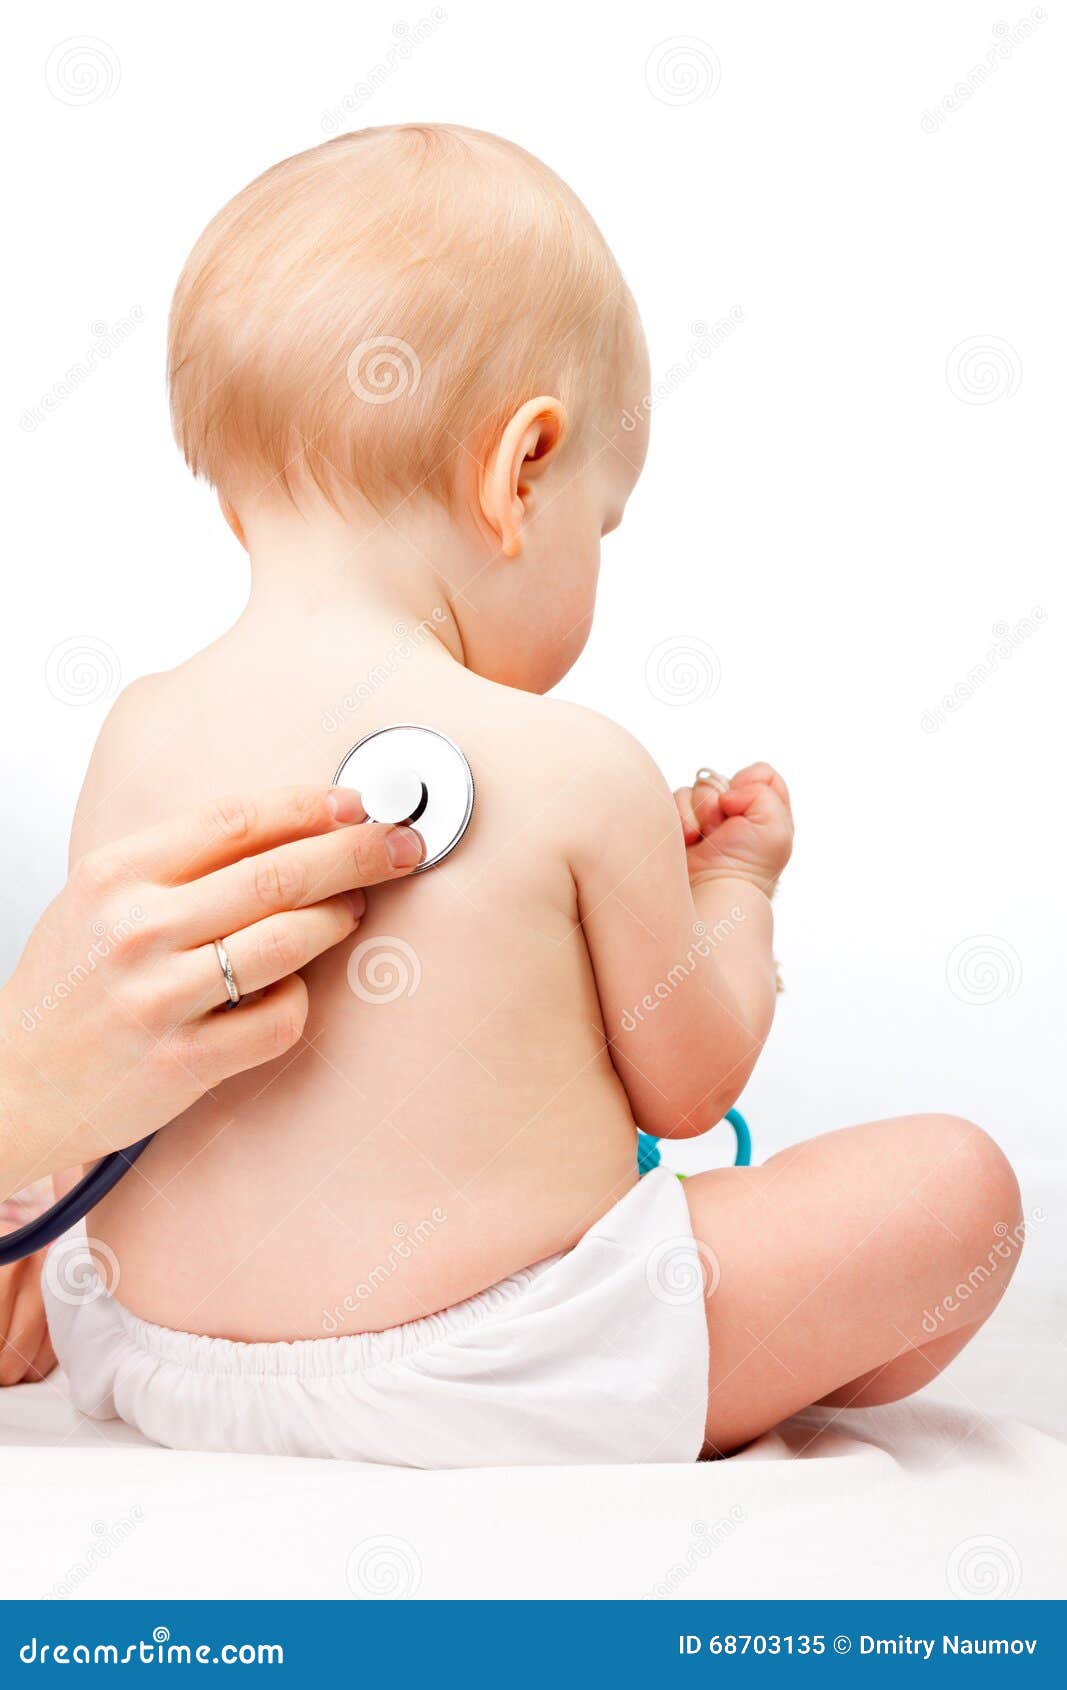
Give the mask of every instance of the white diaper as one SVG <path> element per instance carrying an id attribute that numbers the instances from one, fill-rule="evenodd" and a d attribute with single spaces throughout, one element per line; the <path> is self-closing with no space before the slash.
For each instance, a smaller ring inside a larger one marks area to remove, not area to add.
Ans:
<path id="1" fill-rule="evenodd" d="M 244 1343 L 174 1331 L 137 1319 L 109 1294 L 96 1273 L 83 1240 L 80 1261 L 69 1260 L 73 1240 L 61 1241 L 62 1271 L 43 1274 L 51 1339 L 78 1410 L 96 1418 L 121 1418 L 158 1443 L 177 1448 L 328 1457 L 424 1468 L 551 1464 L 693 1462 L 704 1442 L 708 1365 L 705 1301 L 711 1253 L 694 1241 L 682 1185 L 672 1173 L 660 1168 L 644 1177 L 571 1251 L 535 1265 L 441 1313 L 379 1333 L 288 1342 Z"/>

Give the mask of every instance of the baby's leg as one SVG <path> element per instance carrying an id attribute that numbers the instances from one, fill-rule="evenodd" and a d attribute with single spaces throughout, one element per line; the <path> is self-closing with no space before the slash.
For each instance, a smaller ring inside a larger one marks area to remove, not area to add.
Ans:
<path id="1" fill-rule="evenodd" d="M 1012 1275 L 1021 1242 L 1019 1190 L 1004 1154 L 980 1128 L 954 1117 L 929 1114 L 851 1127 L 790 1148 L 758 1168 L 720 1170 L 685 1181 L 695 1238 L 708 1253 L 710 1369 L 707 1425 L 708 1453 L 727 1453 L 813 1402 L 864 1407 L 906 1396 L 938 1373 L 991 1313 Z"/>

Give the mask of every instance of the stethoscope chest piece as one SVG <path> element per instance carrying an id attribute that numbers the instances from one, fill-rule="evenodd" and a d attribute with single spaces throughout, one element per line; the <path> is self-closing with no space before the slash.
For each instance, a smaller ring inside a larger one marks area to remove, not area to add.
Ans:
<path id="1" fill-rule="evenodd" d="M 379 729 L 358 741 L 347 753 L 334 776 L 334 784 L 359 791 L 369 821 L 414 825 L 425 842 L 426 856 L 414 873 L 430 869 L 452 851 L 464 835 L 473 813 L 474 783 L 471 769 L 462 751 L 450 738 L 434 729 L 414 724 L 400 724 Z"/>

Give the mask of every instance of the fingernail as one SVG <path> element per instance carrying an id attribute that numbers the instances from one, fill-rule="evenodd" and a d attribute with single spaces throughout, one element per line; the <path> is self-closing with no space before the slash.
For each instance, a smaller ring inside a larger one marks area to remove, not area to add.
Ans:
<path id="1" fill-rule="evenodd" d="M 349 904 L 354 919 L 358 921 L 366 911 L 366 893 L 361 889 L 354 889 L 344 894 Z"/>
<path id="2" fill-rule="evenodd" d="M 333 787 L 327 794 L 327 806 L 337 821 L 347 823 L 361 820 L 364 812 L 358 793 L 349 789 Z"/>
<path id="3" fill-rule="evenodd" d="M 424 854 L 424 845 L 420 835 L 414 829 L 407 827 L 396 827 L 391 829 L 386 838 L 387 853 L 394 868 L 410 868 L 421 862 Z"/>

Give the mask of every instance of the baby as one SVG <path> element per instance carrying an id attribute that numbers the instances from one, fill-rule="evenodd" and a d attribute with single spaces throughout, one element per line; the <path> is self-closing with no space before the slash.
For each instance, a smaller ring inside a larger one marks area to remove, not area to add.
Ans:
<path id="1" fill-rule="evenodd" d="M 775 1001 L 771 899 L 792 847 L 787 787 L 765 762 L 672 794 L 642 748 L 608 720 L 546 696 L 582 652 L 592 620 L 602 537 L 618 525 L 643 465 L 648 366 L 638 316 L 620 271 L 586 210 L 546 166 L 500 138 L 446 125 L 416 125 L 350 134 L 277 165 L 235 197 L 201 236 L 179 282 L 171 318 L 170 377 L 175 431 L 191 469 L 209 480 L 252 564 L 250 602 L 232 630 L 174 672 L 138 681 L 117 703 L 95 751 L 73 829 L 73 857 L 217 792 L 328 779 L 352 742 L 393 722 L 430 724 L 463 747 L 478 789 L 470 831 L 439 867 L 352 904 L 322 885 L 255 878 L 263 921 L 234 933 L 187 932 L 189 966 L 210 1004 L 228 1001 L 213 941 L 224 940 L 238 989 L 253 990 L 275 909 L 316 903 L 342 942 L 305 970 L 273 1064 L 219 1085 L 154 1143 L 89 1223 L 99 1296 L 49 1305 L 53 1342 L 84 1412 L 120 1416 L 166 1445 L 351 1458 L 423 1466 L 682 1460 L 731 1451 L 807 1404 L 880 1404 L 918 1389 L 961 1349 L 997 1302 L 1012 1263 L 942 1314 L 943 1298 L 1019 1217 L 1018 1188 L 1003 1155 L 979 1127 L 943 1114 L 860 1125 L 790 1149 L 757 1168 L 637 1178 L 636 1128 L 670 1138 L 708 1132 L 740 1095 L 768 1034 Z M 248 818 L 224 805 L 217 825 L 239 840 Z M 399 829 L 397 849 L 421 854 L 417 830 Z"/>

